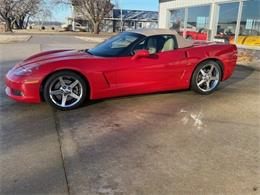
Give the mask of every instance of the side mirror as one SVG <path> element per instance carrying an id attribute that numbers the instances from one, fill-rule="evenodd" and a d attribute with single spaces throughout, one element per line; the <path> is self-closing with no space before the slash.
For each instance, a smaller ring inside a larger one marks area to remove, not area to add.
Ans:
<path id="1" fill-rule="evenodd" d="M 132 58 L 133 60 L 144 57 L 149 57 L 150 55 L 148 51 L 146 50 L 138 50 Z"/>

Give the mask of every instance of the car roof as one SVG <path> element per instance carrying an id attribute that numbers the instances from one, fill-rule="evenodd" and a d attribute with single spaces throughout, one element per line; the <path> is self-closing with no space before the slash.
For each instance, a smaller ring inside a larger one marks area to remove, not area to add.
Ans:
<path id="1" fill-rule="evenodd" d="M 156 35 L 169 34 L 175 35 L 178 34 L 176 31 L 167 29 L 163 29 L 159 28 L 161 29 L 138 29 L 130 31 L 132 32 L 145 35 L 146 36 L 152 36 Z"/>
<path id="2" fill-rule="evenodd" d="M 181 36 L 174 30 L 166 29 L 139 29 L 135 30 L 129 31 L 130 32 L 141 34 L 147 36 L 164 35 L 173 35 L 175 36 L 178 43 L 178 47 L 181 48 L 191 47 L 193 45 L 193 41 L 187 40 L 185 39 Z"/>

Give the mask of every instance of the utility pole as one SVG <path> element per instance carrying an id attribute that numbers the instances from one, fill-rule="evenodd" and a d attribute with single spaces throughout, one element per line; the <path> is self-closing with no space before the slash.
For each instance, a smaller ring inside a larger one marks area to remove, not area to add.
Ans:
<path id="1" fill-rule="evenodd" d="M 75 4 L 72 3 L 71 7 L 72 11 L 72 31 L 75 31 L 75 6 L 74 8 Z"/>
<path id="2" fill-rule="evenodd" d="M 121 33 L 123 30 L 123 22 L 122 11 L 122 7 L 120 11 L 121 13 Z"/>
<path id="3" fill-rule="evenodd" d="M 120 9 L 120 30 L 122 33 L 123 29 L 123 18 L 122 9 L 121 0 L 119 1 Z"/>

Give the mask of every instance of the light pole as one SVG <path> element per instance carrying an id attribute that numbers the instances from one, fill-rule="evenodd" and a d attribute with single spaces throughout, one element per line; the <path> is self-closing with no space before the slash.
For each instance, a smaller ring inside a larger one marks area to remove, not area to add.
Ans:
<path id="1" fill-rule="evenodd" d="M 123 30 L 123 16 L 122 11 L 121 0 L 119 0 L 120 10 L 120 29 L 121 33 Z"/>
<path id="2" fill-rule="evenodd" d="M 71 9 L 72 7 L 72 31 L 75 31 L 75 10 L 74 6 L 76 5 L 72 4 L 71 7 L 72 5 Z"/>

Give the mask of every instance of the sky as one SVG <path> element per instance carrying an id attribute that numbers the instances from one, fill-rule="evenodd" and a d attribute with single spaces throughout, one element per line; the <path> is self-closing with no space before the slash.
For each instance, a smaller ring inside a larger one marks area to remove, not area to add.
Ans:
<path id="1" fill-rule="evenodd" d="M 123 8 L 121 9 L 139 10 L 156 11 L 158 11 L 159 1 L 160 0 L 117 0 L 118 4 Z M 114 0 L 113 2 L 115 2 Z"/>
<path id="2" fill-rule="evenodd" d="M 71 7 L 67 5 L 61 5 L 63 6 L 56 5 L 52 7 L 55 8 L 52 11 L 52 21 L 58 21 L 63 23 L 68 19 L 66 18 L 72 15 L 71 12 Z"/>
<path id="3" fill-rule="evenodd" d="M 159 1 L 157 0 L 117 0 L 120 8 L 121 5 L 122 9 L 138 10 L 157 11 L 158 11 Z M 55 7 L 52 11 L 52 20 L 55 21 L 65 22 L 67 17 L 70 16 L 71 16 L 71 10 L 70 6 L 55 6 Z M 114 0 L 112 1 L 115 2 Z"/>

